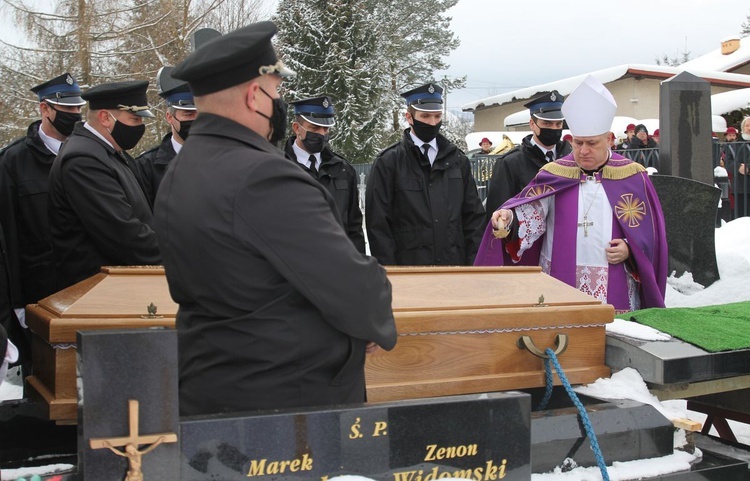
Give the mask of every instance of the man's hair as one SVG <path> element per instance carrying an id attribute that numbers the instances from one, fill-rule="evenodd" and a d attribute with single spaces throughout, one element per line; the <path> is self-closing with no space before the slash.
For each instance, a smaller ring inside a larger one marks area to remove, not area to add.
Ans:
<path id="1" fill-rule="evenodd" d="M 173 106 L 168 106 L 167 109 L 167 111 L 170 115 L 175 116 L 177 109 Z"/>
<path id="2" fill-rule="evenodd" d="M 740 130 L 744 132 L 744 128 L 746 123 L 750 122 L 750 116 L 746 116 L 742 121 L 740 125 Z"/>

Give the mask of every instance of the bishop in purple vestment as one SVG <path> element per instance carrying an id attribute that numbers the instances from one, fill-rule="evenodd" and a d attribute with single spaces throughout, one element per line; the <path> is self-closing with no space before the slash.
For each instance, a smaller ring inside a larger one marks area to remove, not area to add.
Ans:
<path id="1" fill-rule="evenodd" d="M 486 231 L 474 265 L 540 265 L 544 272 L 613 306 L 619 312 L 651 307 L 664 307 L 667 267 L 667 247 L 663 215 L 658 198 L 643 166 L 608 151 L 608 134 L 616 107 L 610 92 L 590 76 L 566 100 L 563 110 L 573 137 L 573 154 L 544 166 L 526 188 L 494 213 Z"/>

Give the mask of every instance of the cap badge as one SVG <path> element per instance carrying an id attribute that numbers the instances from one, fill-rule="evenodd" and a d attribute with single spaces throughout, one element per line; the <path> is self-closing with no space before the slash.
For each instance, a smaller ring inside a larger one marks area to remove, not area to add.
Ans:
<path id="1" fill-rule="evenodd" d="M 433 85 L 431 83 L 428 88 L 428 92 L 431 94 L 433 94 L 435 91 L 435 89 Z"/>
<path id="2" fill-rule="evenodd" d="M 74 82 L 73 78 L 69 75 L 68 74 L 65 80 L 68 85 L 73 85 Z"/>
<path id="3" fill-rule="evenodd" d="M 329 106 L 330 105 L 328 100 L 326 97 L 323 101 L 322 106 L 327 109 Z"/>
<path id="4" fill-rule="evenodd" d="M 550 95 L 550 100 L 553 102 L 555 102 L 557 97 L 556 96 L 554 92 Z"/>

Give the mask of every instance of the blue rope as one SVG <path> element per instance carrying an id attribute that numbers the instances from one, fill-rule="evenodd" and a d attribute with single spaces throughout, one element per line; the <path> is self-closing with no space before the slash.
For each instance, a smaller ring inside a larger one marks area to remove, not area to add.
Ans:
<path id="1" fill-rule="evenodd" d="M 589 438 L 591 448 L 594 453 L 603 481 L 610 481 L 605 462 L 595 434 L 587 413 L 583 405 L 574 391 L 563 371 L 561 366 L 553 350 L 548 347 L 545 351 L 548 357 L 544 359 L 547 384 L 544 397 L 537 410 L 543 410 L 546 406 L 552 394 L 553 380 L 553 375 L 550 364 L 553 364 L 560 380 L 571 400 L 578 410 L 587 435 Z"/>

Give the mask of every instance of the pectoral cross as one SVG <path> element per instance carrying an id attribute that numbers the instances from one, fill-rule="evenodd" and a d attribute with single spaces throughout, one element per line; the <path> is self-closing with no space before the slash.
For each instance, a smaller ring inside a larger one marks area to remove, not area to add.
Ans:
<path id="1" fill-rule="evenodd" d="M 584 215 L 583 220 L 583 222 L 577 223 L 578 227 L 583 227 L 584 229 L 584 236 L 588 238 L 588 227 L 594 225 L 593 221 L 589 222 L 587 219 L 587 215 Z"/>
<path id="2" fill-rule="evenodd" d="M 137 400 L 129 400 L 129 434 L 127 437 L 103 438 L 92 438 L 89 443 L 91 449 L 101 449 L 106 448 L 118 455 L 127 458 L 129 467 L 124 481 L 143 481 L 144 477 L 141 469 L 142 465 L 142 456 L 149 453 L 160 444 L 177 442 L 177 435 L 174 433 L 163 433 L 139 436 L 139 404 Z M 141 445 L 151 445 L 141 451 L 137 448 Z M 126 447 L 123 451 L 114 448 L 117 447 Z"/>

